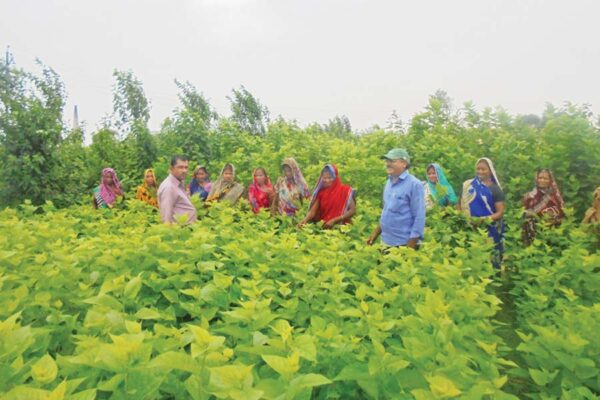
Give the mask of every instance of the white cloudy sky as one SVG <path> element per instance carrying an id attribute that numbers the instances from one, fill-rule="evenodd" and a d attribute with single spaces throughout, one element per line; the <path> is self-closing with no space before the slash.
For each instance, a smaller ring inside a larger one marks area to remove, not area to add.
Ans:
<path id="1" fill-rule="evenodd" d="M 600 1 L 500 0 L 407 1 L 393 0 L 180 0 L 162 1 L 104 0 L 100 1 L 0 0 L 0 50 L 10 45 L 18 66 L 32 70 L 36 56 L 52 67 L 63 77 L 68 93 L 67 120 L 75 103 L 89 130 L 95 128 L 102 117 L 111 111 L 112 70 L 131 69 L 143 82 L 152 107 L 151 128 L 156 130 L 177 105 L 177 92 L 173 79 L 188 80 L 202 90 L 220 114 L 227 114 L 230 89 L 243 84 L 271 110 L 271 114 L 297 120 L 303 125 L 312 121 L 324 122 L 338 113 L 348 115 L 355 129 L 365 129 L 374 124 L 384 125 L 393 109 L 405 120 L 423 108 L 429 95 L 439 88 L 446 90 L 458 105 L 470 99 L 481 107 L 501 105 L 513 113 L 541 113 L 546 102 L 560 104 L 565 100 L 590 104 L 596 113 L 600 112 Z"/>

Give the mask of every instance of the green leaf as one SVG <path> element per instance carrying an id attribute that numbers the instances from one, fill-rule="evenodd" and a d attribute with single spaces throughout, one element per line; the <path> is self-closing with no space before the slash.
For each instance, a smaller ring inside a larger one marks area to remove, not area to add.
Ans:
<path id="1" fill-rule="evenodd" d="M 160 368 L 169 371 L 175 369 L 193 373 L 199 373 L 200 367 L 194 359 L 187 354 L 180 352 L 171 351 L 160 354 L 149 362 L 148 367 L 153 368 Z"/>
<path id="2" fill-rule="evenodd" d="M 290 383 L 290 385 L 299 388 L 311 388 L 315 386 L 319 386 L 329 384 L 333 382 L 321 374 L 310 374 L 304 374 L 297 377 L 293 379 Z"/>
<path id="3" fill-rule="evenodd" d="M 152 320 L 150 319 L 156 320 L 161 319 L 161 314 L 157 311 L 153 309 L 147 308 L 142 308 L 135 314 L 136 318 L 144 320 Z"/>
<path id="4" fill-rule="evenodd" d="M 555 378 L 559 371 L 560 370 L 556 370 L 552 372 L 543 370 L 539 370 L 530 368 L 529 371 L 532 378 L 537 385 L 544 386 L 551 382 Z"/>
<path id="5" fill-rule="evenodd" d="M 288 376 L 298 371 L 299 367 L 299 354 L 296 352 L 289 357 L 283 357 L 271 355 L 262 355 L 262 358 L 270 367 L 281 375 Z"/>
<path id="6" fill-rule="evenodd" d="M 293 339 L 293 343 L 290 347 L 293 351 L 297 351 L 301 357 L 307 360 L 315 362 L 317 361 L 317 348 L 313 337 L 305 334 L 306 335 L 300 335 Z"/>
<path id="7" fill-rule="evenodd" d="M 55 380 L 57 376 L 58 372 L 58 367 L 54 359 L 47 353 L 34 364 L 32 366 L 31 373 L 34 380 L 40 384 L 47 384 Z"/>
<path id="8" fill-rule="evenodd" d="M 458 396 L 462 393 L 456 386 L 453 381 L 443 376 L 439 375 L 434 375 L 426 378 L 429 383 L 431 392 L 438 398 L 449 398 Z"/>
<path id="9" fill-rule="evenodd" d="M 140 275 L 138 275 L 130 280 L 125 286 L 124 291 L 124 295 L 126 298 L 133 299 L 136 297 L 140 290 L 142 286 L 142 280 Z"/>

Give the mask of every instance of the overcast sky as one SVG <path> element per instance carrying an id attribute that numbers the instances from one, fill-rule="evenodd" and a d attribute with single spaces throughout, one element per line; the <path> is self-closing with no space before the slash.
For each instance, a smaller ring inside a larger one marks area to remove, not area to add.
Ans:
<path id="1" fill-rule="evenodd" d="M 132 70 L 142 82 L 152 107 L 150 126 L 155 131 L 178 104 L 175 78 L 193 83 L 204 93 L 219 113 L 229 115 L 228 96 L 233 88 L 243 84 L 270 109 L 272 117 L 280 115 L 304 125 L 313 121 L 324 122 L 336 115 L 348 115 L 355 130 L 365 129 L 375 124 L 384 125 L 395 108 L 404 121 L 422 109 L 435 89 L 446 90 L 458 106 L 470 99 L 479 107 L 502 105 L 511 113 L 541 113 L 548 101 L 560 106 L 565 99 L 577 103 L 590 103 L 597 114 L 600 110 L 600 1 L 480 0 L 401 1 L 321 0 L 182 0 L 160 1 L 104 0 L 98 1 L 0 0 L 0 50 L 10 46 L 18 66 L 33 71 L 36 57 L 55 69 L 65 81 L 68 97 L 66 119 L 71 120 L 73 105 L 77 103 L 81 120 L 86 121 L 89 133 L 112 108 L 113 69 Z"/>

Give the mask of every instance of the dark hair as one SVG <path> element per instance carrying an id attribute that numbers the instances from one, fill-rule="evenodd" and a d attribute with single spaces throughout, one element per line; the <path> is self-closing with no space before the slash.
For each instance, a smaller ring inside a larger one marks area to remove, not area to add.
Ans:
<path id="1" fill-rule="evenodd" d="M 262 171 L 264 176 L 267 177 L 268 177 L 266 170 L 262 167 L 259 167 L 255 169 L 254 174 L 258 171 Z"/>
<path id="2" fill-rule="evenodd" d="M 177 163 L 179 161 L 188 161 L 188 159 L 186 156 L 180 155 L 173 155 L 171 159 L 171 164 L 170 162 L 171 167 L 174 167 Z"/>
<path id="3" fill-rule="evenodd" d="M 544 172 L 548 174 L 552 180 L 552 173 L 550 169 L 548 168 L 542 168 L 537 171 L 536 176 L 538 176 L 542 173 Z"/>

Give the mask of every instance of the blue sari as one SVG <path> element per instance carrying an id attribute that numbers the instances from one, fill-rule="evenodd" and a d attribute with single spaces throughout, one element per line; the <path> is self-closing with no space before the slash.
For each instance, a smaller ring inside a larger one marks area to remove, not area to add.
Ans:
<path id="1" fill-rule="evenodd" d="M 476 217 L 483 217 L 490 216 L 497 211 L 491 190 L 477 177 L 467 181 L 463 185 L 462 205 L 464 210 L 469 216 Z M 505 228 L 503 219 L 487 224 L 488 236 L 493 239 L 495 252 L 492 262 L 495 268 L 499 270 L 504 250 L 504 236 Z M 485 159 L 488 163 L 492 172 L 492 181 L 499 185 L 493 166 L 489 160 Z"/>
<path id="2" fill-rule="evenodd" d="M 192 195 L 198 194 L 200 198 L 204 201 L 207 197 L 209 193 L 209 191 L 207 190 L 194 179 L 191 180 L 189 188 L 190 194 L 191 197 Z M 210 184 L 209 186 L 208 185 L 210 191 Z M 211 182 L 206 182 L 209 183 Z"/>

